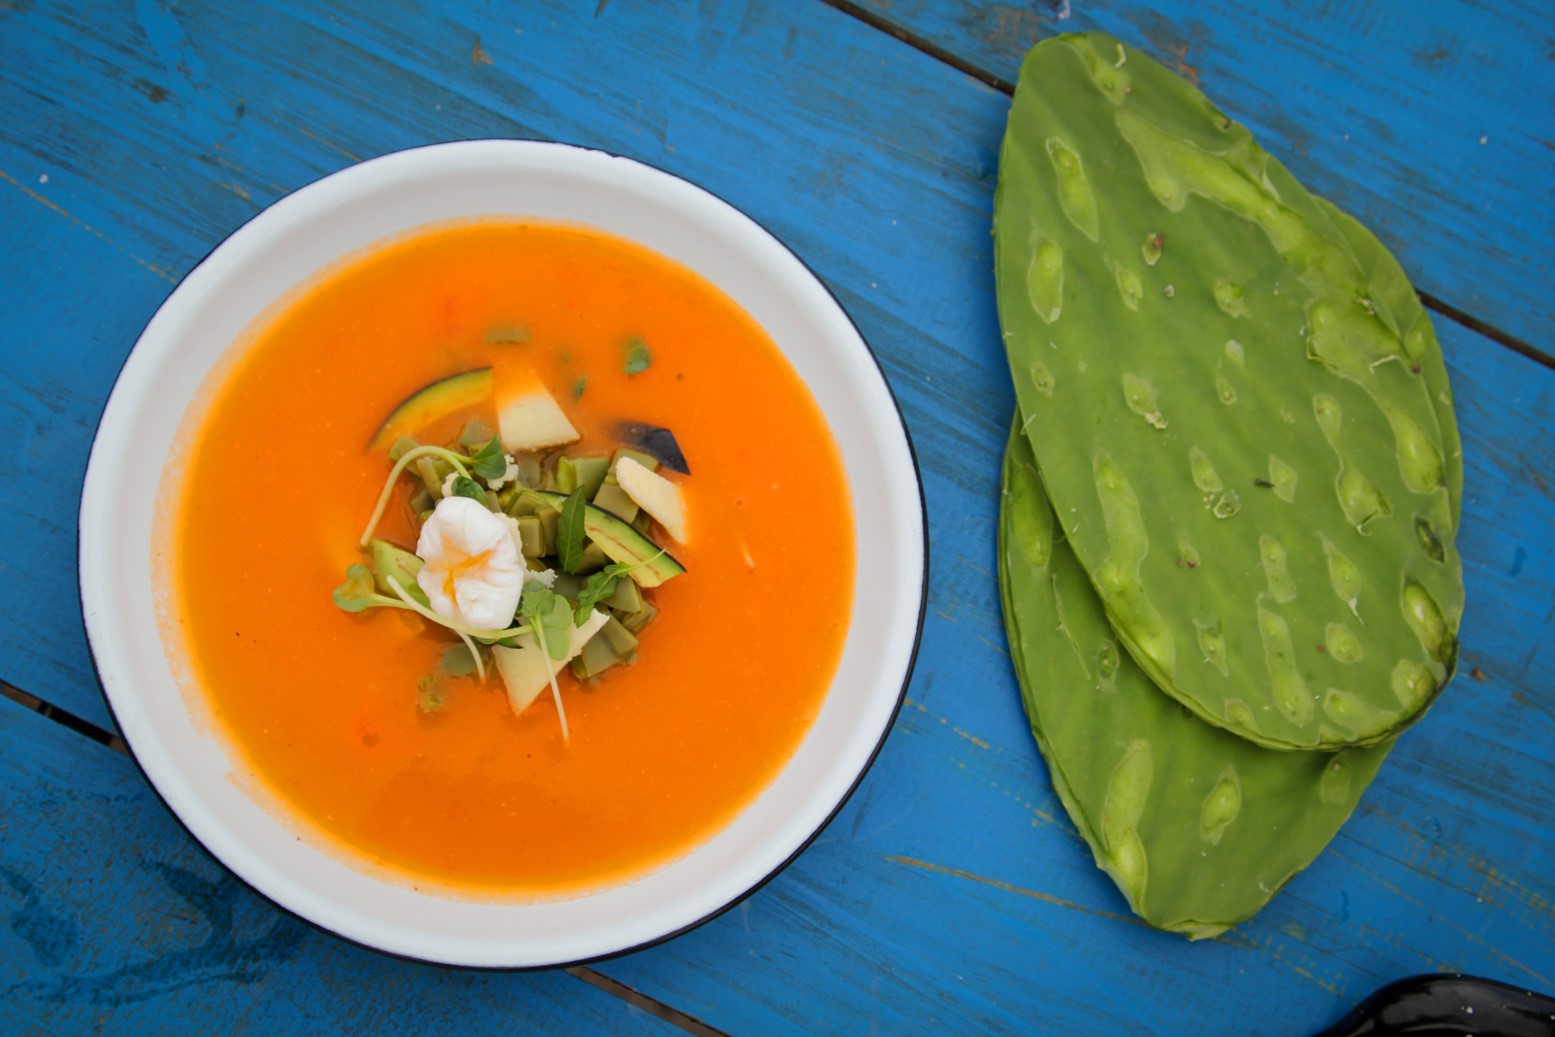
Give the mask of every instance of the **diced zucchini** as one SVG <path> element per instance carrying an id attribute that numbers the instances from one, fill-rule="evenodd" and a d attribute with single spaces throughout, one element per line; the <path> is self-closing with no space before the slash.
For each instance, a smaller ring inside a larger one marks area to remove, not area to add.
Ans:
<path id="1" fill-rule="evenodd" d="M 615 562 L 635 566 L 630 573 L 632 579 L 645 588 L 657 586 L 684 572 L 685 568 L 666 551 L 618 517 L 592 504 L 585 506 L 584 521 L 585 533 Z M 541 491 L 532 491 L 535 497 L 549 503 L 549 509 L 541 508 L 542 519 L 548 513 L 558 516 L 567 495 Z"/>
<path id="2" fill-rule="evenodd" d="M 639 611 L 643 607 L 644 601 L 641 591 L 637 583 L 629 579 L 625 580 L 617 579 L 614 584 L 613 590 L 602 602 L 606 607 L 628 613 Z"/>
<path id="3" fill-rule="evenodd" d="M 581 486 L 587 499 L 592 499 L 605 479 L 610 467 L 610 459 L 605 456 L 581 456 L 563 455 L 558 459 L 556 471 L 557 491 L 569 494 Z"/>
<path id="4" fill-rule="evenodd" d="M 606 639 L 616 654 L 621 657 L 625 657 L 631 654 L 637 647 L 638 639 L 619 622 L 613 615 L 605 623 L 596 637 Z"/>
<path id="5" fill-rule="evenodd" d="M 436 499 L 440 500 L 443 496 L 442 488 L 447 475 L 453 473 L 453 468 L 440 458 L 423 456 L 418 458 L 411 464 L 428 492 Z"/>
<path id="6" fill-rule="evenodd" d="M 411 598 L 423 605 L 429 606 L 428 598 L 417 582 L 417 576 L 424 564 L 423 560 L 415 554 L 384 541 L 375 539 L 369 545 L 370 561 L 376 587 L 380 593 L 398 600 L 398 596 L 388 582 L 388 577 L 392 576 Z"/>
<path id="7" fill-rule="evenodd" d="M 656 618 L 658 611 L 656 607 L 645 600 L 641 609 L 631 613 L 623 613 L 618 616 L 619 620 L 626 629 L 634 634 L 639 634 Z"/>
<path id="8" fill-rule="evenodd" d="M 540 456 L 533 454 L 523 454 L 515 457 L 515 463 L 518 470 L 518 481 L 527 487 L 538 487 L 542 477 L 542 462 Z"/>
<path id="9" fill-rule="evenodd" d="M 416 440 L 408 436 L 401 435 L 394 440 L 389 450 L 389 458 L 391 462 L 397 463 L 403 455 L 421 444 Z"/>
<path id="10" fill-rule="evenodd" d="M 541 523 L 544 549 L 542 554 L 547 555 L 555 554 L 557 549 L 557 532 L 559 525 L 560 514 L 559 510 L 547 509 L 539 509 L 537 517 Z"/>
<path id="11" fill-rule="evenodd" d="M 496 432 L 487 421 L 477 415 L 467 420 L 462 430 L 458 441 L 460 446 L 468 451 L 472 451 L 483 446 L 496 436 Z"/>
<path id="12" fill-rule="evenodd" d="M 516 519 L 519 535 L 522 555 L 526 558 L 537 558 L 545 555 L 542 521 L 537 515 L 524 515 Z"/>
<path id="13" fill-rule="evenodd" d="M 604 481 L 592 499 L 594 506 L 610 513 L 626 522 L 630 522 L 637 517 L 639 506 L 616 482 L 613 477 Z"/>
<path id="14" fill-rule="evenodd" d="M 656 471 L 660 465 L 659 459 L 653 455 L 644 451 L 627 447 L 621 447 L 616 450 L 612 456 L 611 471 L 615 473 L 622 458 L 629 458 L 651 471 Z"/>
<path id="15" fill-rule="evenodd" d="M 551 588 L 557 595 L 566 598 L 575 603 L 583 587 L 583 578 L 576 575 L 559 572 L 556 576 Z"/>
<path id="16" fill-rule="evenodd" d="M 621 661 L 621 657 L 601 631 L 585 644 L 581 652 L 570 661 L 573 674 L 580 679 L 592 678 Z"/>
<path id="17" fill-rule="evenodd" d="M 587 541 L 584 546 L 576 572 L 585 575 L 595 572 L 601 569 L 611 561 L 609 556 L 600 545 L 592 541 Z"/>

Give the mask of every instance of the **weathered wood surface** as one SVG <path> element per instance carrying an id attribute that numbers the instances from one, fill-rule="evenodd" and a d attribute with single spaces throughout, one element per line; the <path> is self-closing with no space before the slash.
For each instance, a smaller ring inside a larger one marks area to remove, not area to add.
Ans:
<path id="1" fill-rule="evenodd" d="M 673 1027 L 563 971 L 508 975 L 452 970 L 385 957 L 316 930 L 251 893 L 184 833 L 129 759 L 0 698 L 0 918 L 0 960 L 8 963 L 0 983 L 0 1032 L 18 1037 L 93 1031 L 145 1034 L 201 1033 L 250 1034 L 379 1032 L 449 1035 L 489 1032 L 494 1018 L 520 1031 L 564 1032 L 595 1028 L 630 1034 L 673 1034 Z"/>
<path id="2" fill-rule="evenodd" d="M 1536 3 L 1390 0 L 1322 5 L 1199 0 L 1002 3 L 985 0 L 857 0 L 858 9 L 979 74 L 1012 86 L 1028 47 L 1056 33 L 1101 29 L 1145 50 L 1200 86 L 1226 112 L 1247 125 L 1304 183 L 1362 220 L 1393 250 L 1422 292 L 1555 357 L 1555 249 L 1551 201 L 1555 194 L 1555 7 Z"/>
<path id="3" fill-rule="evenodd" d="M 472 4 L 397 3 L 369 16 L 340 5 L 0 4 L 0 295 L 9 318 L 0 334 L 0 418 L 16 439 L 0 458 L 9 506 L 0 511 L 0 678 L 105 728 L 111 724 L 90 671 L 73 588 L 75 498 L 96 418 L 135 335 L 181 274 L 225 234 L 279 195 L 354 160 L 438 139 L 533 136 L 612 149 L 680 173 L 738 204 L 788 242 L 835 290 L 882 359 L 923 463 L 934 562 L 924 645 L 905 711 L 858 795 L 798 863 L 733 912 L 662 947 L 598 966 L 603 973 L 729 1032 L 927 1032 L 935 1029 L 1246 1032 L 1249 1019 L 1273 1019 L 1266 1032 L 1312 1031 L 1384 980 L 1449 967 L 1555 990 L 1555 646 L 1552 642 L 1555 372 L 1441 318 L 1468 466 L 1462 542 L 1469 596 L 1462 675 L 1430 716 L 1404 739 L 1336 843 L 1257 919 L 1215 942 L 1194 945 L 1139 927 L 1067 824 L 1027 732 L 1006 655 L 993 572 L 999 454 L 1012 400 L 992 306 L 988 222 L 1006 96 L 821 2 L 723 4 L 673 12 L 645 3 L 530 5 L 515 13 Z M 401 963 L 315 934 L 224 878 L 165 813 L 127 760 L 42 718 L 0 701 L 0 959 L 16 982 L 0 1030 L 128 1030 L 168 1017 L 167 1028 L 418 1029 L 441 1004 L 478 1030 L 509 1023 L 566 1031 L 657 1026 L 565 974 L 487 977 Z M 1455 180 L 1433 213 L 1388 168 L 1349 165 L 1310 145 L 1283 156 L 1310 182 L 1374 221 L 1419 279 L 1454 306 L 1538 343 L 1548 302 L 1494 273 L 1552 218 L 1548 176 L 1505 188 L 1524 217 L 1467 237 L 1444 209 L 1472 203 Z M 1349 15 L 1284 8 L 1258 32 L 1232 32 L 1263 6 L 1203 8 L 1191 63 L 1230 84 L 1297 67 L 1305 40 L 1343 41 Z M 1338 78 L 1350 110 L 1392 126 L 1410 121 L 1403 99 L 1363 83 L 1394 83 L 1396 61 L 1373 73 L 1357 59 Z M 898 3 L 888 14 L 974 62 L 960 6 Z M 1500 34 L 1476 45 L 1522 55 L 1543 17 L 1502 2 L 1480 7 Z M 1511 123 L 1532 125 L 1553 95 L 1548 61 L 1528 74 Z M 1278 151 L 1284 83 L 1243 115 Z M 67 951 L 48 943 L 40 910 L 77 920 Z M 92 1001 L 106 975 L 148 996 Z M 1457 74 L 1425 64 L 1419 82 L 1448 92 Z M 231 940 L 287 943 L 250 961 Z M 1134 14 L 1135 25 L 1172 24 L 1175 13 Z M 242 937 L 221 937 L 210 918 L 229 918 Z"/>

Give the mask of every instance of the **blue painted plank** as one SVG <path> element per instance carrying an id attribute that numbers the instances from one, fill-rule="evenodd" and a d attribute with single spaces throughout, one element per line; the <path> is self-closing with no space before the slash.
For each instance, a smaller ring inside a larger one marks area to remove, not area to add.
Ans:
<path id="1" fill-rule="evenodd" d="M 860 0 L 858 7 L 903 33 L 928 41 L 954 59 L 1012 85 L 1027 48 L 1057 33 L 1101 29 L 1139 47 L 1194 81 L 1229 114 L 1243 123 L 1308 186 L 1361 219 L 1393 250 L 1421 290 L 1555 357 L 1555 305 L 1547 288 L 1555 278 L 1550 242 L 1555 228 L 1555 131 L 1555 7 L 1512 0 L 1378 0 L 1357 4 L 1267 4 L 1220 0 L 1108 0 L 1014 4 L 989 0 Z"/>
<path id="2" fill-rule="evenodd" d="M 1377 983 L 1406 972 L 1449 965 L 1555 988 L 1548 802 L 1555 802 L 1550 599 L 1555 513 L 1548 484 L 1555 376 L 1464 330 L 1443 327 L 1464 428 L 1469 486 L 1463 541 L 1471 597 L 1464 658 L 1488 679 L 1463 678 L 1401 747 L 1334 848 L 1257 919 L 1225 940 L 1196 947 L 1137 927 L 1064 821 L 1027 733 L 1006 659 L 992 573 L 998 458 L 1011 401 L 992 306 L 987 235 L 993 176 L 1007 99 L 826 7 L 752 3 L 684 12 L 678 20 L 617 0 L 596 17 L 560 6 L 512 17 L 471 7 L 398 4 L 385 22 L 337 9 L 213 5 L 176 13 L 187 45 L 155 18 L 164 8 L 82 13 L 66 4 L 0 17 L 0 101 L 24 118 L 0 127 L 0 225 L 32 246 L 33 256 L 0 256 L 0 291 L 18 317 L 0 337 L 0 406 L 27 443 L 7 473 L 40 490 L 0 515 L 0 566 L 17 595 L 0 601 L 0 675 L 81 713 L 97 708 L 74 615 L 69 527 L 47 504 L 68 491 L 114 366 L 168 284 L 160 273 L 185 268 L 253 204 L 356 157 L 441 137 L 501 132 L 555 137 L 612 148 L 675 170 L 733 200 L 788 240 L 831 284 L 882 356 L 925 465 L 934 552 L 929 623 L 909 705 L 856 799 L 799 863 L 741 908 L 694 934 L 601 969 L 728 1030 L 923 1030 L 979 1020 L 988 1031 L 1131 1029 L 1241 1031 L 1254 1010 L 1275 1010 L 1296 1029 L 1312 1029 Z M 95 849 L 51 863 L 46 884 L 70 888 L 154 824 L 132 814 Z M 156 930 L 164 914 L 109 910 L 130 931 Z M 378 984 L 380 958 L 356 960 L 351 981 Z M 54 330 L 57 312 L 77 314 L 66 335 Z"/>
<path id="3" fill-rule="evenodd" d="M 983 234 L 1006 100 L 831 10 L 817 9 L 813 23 L 772 4 L 726 8 L 682 24 L 616 4 L 596 19 L 575 12 L 513 24 L 485 15 L 404 8 L 395 22 L 346 13 L 216 4 L 175 15 L 155 3 L 132 10 L 53 8 L 8 16 L 23 31 L 0 34 L 0 103 L 18 116 L 0 127 L 0 203 L 7 228 L 31 247 L 0 257 L 1 290 L 29 303 L 1 334 L 0 377 L 18 388 L 3 403 L 9 427 L 23 430 L 24 448 L 0 459 L 0 470 L 19 486 L 60 475 L 67 486 L 80 478 L 91 428 L 127 346 L 181 272 L 263 203 L 352 159 L 442 138 L 493 134 L 560 138 L 619 150 L 666 166 L 727 196 L 777 230 L 837 287 L 884 306 L 930 337 L 923 363 L 956 365 L 961 303 L 923 260 L 942 251 L 965 262 Z M 2 571 L 18 592 L 0 603 L 0 623 L 32 632 L 17 643 L 3 676 L 101 725 L 111 723 L 98 697 L 69 690 L 89 686 L 80 623 L 60 575 L 75 567 L 67 518 L 51 496 L 39 496 L 0 516 Z M 878 70 L 880 87 L 863 107 L 848 69 L 858 62 Z M 604 55 L 616 73 L 602 85 L 573 73 Z M 674 66 L 680 52 L 705 54 L 695 80 Z M 36 610 L 36 600 L 58 600 L 60 607 Z"/>
<path id="4" fill-rule="evenodd" d="M 987 434 L 955 440 L 940 431 L 917 441 L 928 475 L 934 565 L 925 643 L 906 709 L 858 797 L 806 855 L 740 912 L 656 951 L 611 964 L 611 974 L 720 1026 L 751 1021 L 771 1032 L 803 1032 L 817 1005 L 840 1030 L 919 1031 L 937 1028 L 1027 1033 L 1036 1021 L 1055 1032 L 1313 1032 L 1383 982 L 1418 972 L 1462 970 L 1555 991 L 1555 839 L 1549 824 L 1555 793 L 1555 626 L 1553 622 L 1555 497 L 1546 481 L 1555 388 L 1551 372 L 1458 327 L 1443 328 L 1468 456 L 1463 537 L 1469 600 L 1461 675 L 1423 722 L 1406 734 L 1337 841 L 1257 918 L 1212 943 L 1194 944 L 1140 927 L 1068 823 L 1027 733 L 1005 651 L 992 572 L 1000 443 Z M 755 969 L 782 972 L 785 986 L 756 985 L 738 995 L 705 978 L 743 954 Z M 990 366 L 958 372 L 959 391 L 1001 412 L 1004 373 Z M 932 427 L 933 384 L 897 381 L 913 427 Z M 868 310 L 853 309 L 875 342 L 891 329 Z M 969 325 L 993 336 L 995 316 L 987 311 Z M 1522 515 L 1526 526 L 1492 517 Z"/>
<path id="5" fill-rule="evenodd" d="M 674 1027 L 562 970 L 522 974 L 466 972 L 407 962 L 370 952 L 315 930 L 253 894 L 198 848 L 155 798 L 130 760 L 0 697 L 0 1005 L 0 1032 L 18 1035 L 99 1032 L 144 1034 L 409 1033 L 435 1035 L 505 1032 L 650 1034 L 679 1033 Z"/>

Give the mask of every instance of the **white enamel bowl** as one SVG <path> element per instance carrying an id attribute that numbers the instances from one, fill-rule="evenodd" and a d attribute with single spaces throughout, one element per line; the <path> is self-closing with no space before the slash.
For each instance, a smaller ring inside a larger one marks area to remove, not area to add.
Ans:
<path id="1" fill-rule="evenodd" d="M 184 279 L 145 329 L 120 374 L 95 439 L 80 512 L 80 586 L 85 622 L 100 679 L 121 732 L 157 792 L 198 840 L 251 887 L 301 917 L 364 945 L 419 959 L 476 967 L 537 967 L 587 960 L 650 944 L 707 920 L 760 885 L 806 847 L 860 781 L 893 721 L 909 677 L 921 624 L 927 563 L 921 489 L 906 431 L 879 367 L 850 319 L 810 271 L 774 237 L 732 207 L 685 181 L 627 159 L 559 144 L 479 140 L 401 152 L 345 169 L 280 200 L 231 236 Z M 839 671 L 813 728 L 775 781 L 728 827 L 680 860 L 634 882 L 575 899 L 527 904 L 455 899 L 377 876 L 306 838 L 241 775 L 236 757 L 175 679 L 156 616 L 160 559 L 156 471 L 172 452 L 184 413 L 209 373 L 265 310 L 318 272 L 372 244 L 423 225 L 472 216 L 529 216 L 592 225 L 676 259 L 715 283 L 764 326 L 813 393 L 841 449 L 855 513 L 857 566 L 854 612 Z"/>

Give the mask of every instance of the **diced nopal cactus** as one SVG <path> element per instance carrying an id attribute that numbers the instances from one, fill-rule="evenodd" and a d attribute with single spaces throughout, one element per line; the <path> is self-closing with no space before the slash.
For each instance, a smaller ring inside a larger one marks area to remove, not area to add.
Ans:
<path id="1" fill-rule="evenodd" d="M 1118 649 L 1100 599 L 1067 544 L 1054 536 L 1054 522 L 1029 445 L 1016 424 L 1006 451 L 1000 529 L 1000 578 L 1008 640 L 1028 716 L 1061 800 L 1102 869 L 1113 878 L 1135 912 L 1152 925 L 1198 938 L 1214 936 L 1254 914 L 1292 877 L 1319 854 L 1347 818 L 1392 744 L 1330 752 L 1285 752 L 1261 747 L 1186 714 Z"/>
<path id="2" fill-rule="evenodd" d="M 1100 33 L 1054 38 L 1035 47 L 1022 68 L 1003 148 L 995 215 L 995 256 L 999 310 L 1025 428 L 1066 536 L 1100 593 L 1121 641 L 1155 682 L 1202 718 L 1267 747 L 1305 749 L 1375 744 L 1394 735 L 1419 715 L 1452 676 L 1463 601 L 1461 563 L 1454 545 L 1463 471 L 1447 376 L 1428 318 L 1392 257 L 1362 226 L 1311 194 L 1195 89 L 1148 57 Z M 1338 623 L 1348 631 L 1341 653 L 1330 652 L 1328 633 Z"/>

